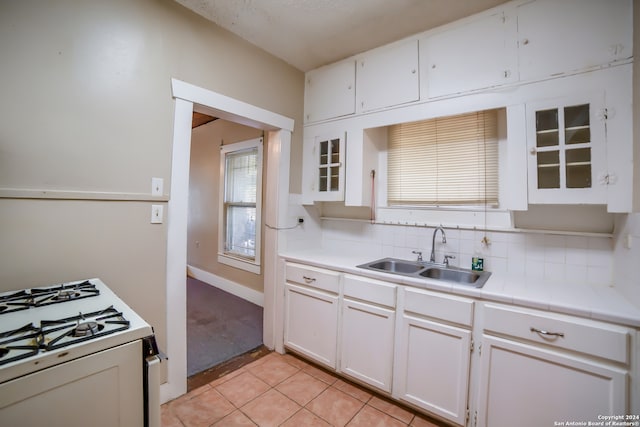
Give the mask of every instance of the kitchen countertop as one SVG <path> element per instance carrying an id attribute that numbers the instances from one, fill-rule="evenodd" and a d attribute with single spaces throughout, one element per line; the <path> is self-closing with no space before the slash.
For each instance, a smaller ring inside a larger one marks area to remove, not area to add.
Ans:
<path id="1" fill-rule="evenodd" d="M 311 249 L 309 250 L 279 253 L 280 257 L 286 260 L 358 275 L 415 287 L 458 295 L 472 297 L 480 300 L 506 303 L 531 308 L 577 316 L 640 328 L 640 308 L 632 304 L 613 287 L 586 285 L 570 285 L 547 282 L 542 279 L 493 273 L 481 289 L 433 279 L 411 277 L 362 269 L 355 266 L 376 260 L 369 257 L 331 253 L 325 250 Z"/>

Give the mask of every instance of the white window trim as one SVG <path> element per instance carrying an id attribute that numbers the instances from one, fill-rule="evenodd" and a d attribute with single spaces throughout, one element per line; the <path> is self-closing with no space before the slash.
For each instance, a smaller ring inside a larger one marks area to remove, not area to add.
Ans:
<path id="1" fill-rule="evenodd" d="M 507 164 L 510 160 L 508 156 L 507 145 L 516 143 L 515 135 L 508 139 L 507 133 L 507 121 L 508 107 L 497 107 L 498 111 L 498 177 L 499 206 L 493 206 L 452 205 L 444 206 L 414 206 L 404 205 L 390 206 L 387 202 L 387 150 L 380 151 L 378 159 L 378 173 L 376 178 L 378 182 L 376 197 L 379 202 L 376 207 L 376 222 L 386 224 L 412 225 L 419 226 L 431 226 L 442 225 L 446 227 L 505 229 L 511 229 L 513 225 L 512 212 L 506 208 L 507 192 Z"/>
<path id="2" fill-rule="evenodd" d="M 220 157 L 219 224 L 218 235 L 218 262 L 229 266 L 247 271 L 256 274 L 261 274 L 261 248 L 262 214 L 262 180 L 263 146 L 263 138 L 258 138 L 222 146 Z M 224 252 L 225 242 L 225 215 L 224 211 L 226 154 L 237 151 L 251 149 L 257 147 L 258 151 L 256 190 L 256 224 L 255 251 L 256 255 L 254 260 L 244 258 Z"/>

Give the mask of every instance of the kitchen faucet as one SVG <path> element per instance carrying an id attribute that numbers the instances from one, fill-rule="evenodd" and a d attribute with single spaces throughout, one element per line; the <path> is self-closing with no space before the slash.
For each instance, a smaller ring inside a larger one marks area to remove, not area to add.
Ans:
<path id="1" fill-rule="evenodd" d="M 432 239 L 432 247 L 430 257 L 430 262 L 435 262 L 435 238 L 438 230 L 440 230 L 442 234 L 442 244 L 446 243 L 446 237 L 445 232 L 442 226 L 438 226 L 434 231 Z"/>

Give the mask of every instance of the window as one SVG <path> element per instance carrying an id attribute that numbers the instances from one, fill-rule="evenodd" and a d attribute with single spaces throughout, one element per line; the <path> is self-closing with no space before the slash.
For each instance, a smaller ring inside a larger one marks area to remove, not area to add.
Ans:
<path id="1" fill-rule="evenodd" d="M 221 205 L 221 218 L 219 262 L 227 264 L 260 274 L 260 242 L 262 151 L 262 138 L 226 145 L 221 148 L 221 194 L 223 198 Z"/>
<path id="2" fill-rule="evenodd" d="M 497 109 L 389 126 L 388 132 L 388 173 L 387 196 L 388 205 L 421 206 L 494 206 L 498 204 L 498 158 Z"/>

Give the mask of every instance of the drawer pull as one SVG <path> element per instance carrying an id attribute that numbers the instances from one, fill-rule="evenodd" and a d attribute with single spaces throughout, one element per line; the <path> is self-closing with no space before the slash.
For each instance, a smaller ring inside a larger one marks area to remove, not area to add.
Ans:
<path id="1" fill-rule="evenodd" d="M 304 281 L 308 284 L 311 283 L 315 282 L 315 280 L 317 279 L 313 278 L 307 276 L 303 276 Z"/>
<path id="2" fill-rule="evenodd" d="M 556 332 L 550 332 L 532 327 L 531 326 L 530 331 L 533 332 L 537 333 L 546 337 L 560 337 L 564 338 L 564 333 Z"/>

